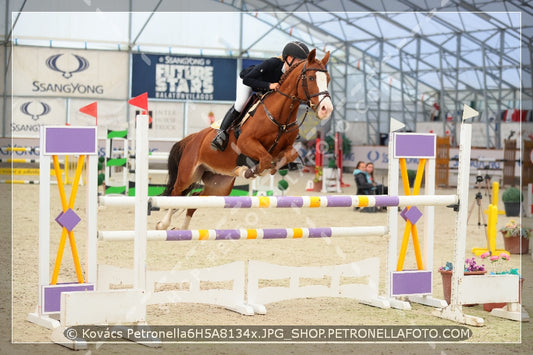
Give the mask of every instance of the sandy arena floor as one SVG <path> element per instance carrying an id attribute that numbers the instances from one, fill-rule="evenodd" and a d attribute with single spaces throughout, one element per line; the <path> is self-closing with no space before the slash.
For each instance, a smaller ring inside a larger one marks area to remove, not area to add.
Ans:
<path id="1" fill-rule="evenodd" d="M 270 241 L 270 240 L 220 242 L 148 242 L 147 269 L 152 270 L 186 269 L 215 266 L 233 261 L 259 260 L 281 265 L 310 266 L 341 264 L 373 257 L 380 257 L 380 293 L 384 292 L 387 240 L 383 237 L 359 237 Z M 173 304 L 148 306 L 148 324 L 157 325 L 455 325 L 451 322 L 432 316 L 430 307 L 414 304 L 411 311 L 376 308 L 360 304 L 353 300 L 340 298 L 317 298 L 283 301 L 267 305 L 267 315 L 245 316 L 214 306 L 195 304 Z M 283 353 L 311 353 L 329 351 L 340 354 L 358 352 L 389 353 L 399 351 L 411 353 L 437 354 L 470 353 L 495 354 L 510 350 L 532 354 L 533 329 L 531 323 L 520 323 L 491 316 L 479 305 L 465 309 L 465 313 L 485 318 L 485 327 L 470 327 L 474 335 L 463 344 L 449 343 L 400 344 L 194 344 L 165 344 L 158 350 L 138 345 L 90 344 L 91 353 L 147 353 L 172 350 L 187 353 L 256 354 L 268 352 Z M 13 215 L 12 252 L 12 341 L 16 343 L 48 343 L 50 331 L 26 321 L 28 313 L 34 311 L 37 302 L 38 220 L 38 185 L 14 185 L 12 211 L 8 211 L 9 205 L 2 205 L 4 216 Z M 322 209 L 249 209 L 235 210 L 206 208 L 196 211 L 190 229 L 355 226 L 386 225 L 386 212 L 364 213 L 348 208 Z M 455 214 L 450 208 L 436 207 L 435 251 L 433 270 L 453 259 L 453 242 Z M 98 242 L 98 263 L 127 267 L 133 266 L 133 242 Z M 134 223 L 134 210 L 109 208 L 98 211 L 98 230 L 132 230 Z M 529 254 L 523 256 L 513 255 L 508 265 L 519 268 L 525 279 L 522 300 L 526 308 L 533 317 L 533 263 Z M 477 216 L 475 212 L 469 221 L 466 251 L 469 258 L 471 248 L 485 246 L 484 229 L 477 226 Z M 288 175 L 289 187 L 287 195 L 316 195 L 321 193 L 305 191 L 306 183 L 313 175 L 292 172 Z M 75 281 L 75 274 L 68 242 L 62 264 L 59 282 Z M 85 248 L 84 233 L 86 227 L 83 221 L 75 229 L 78 246 L 83 264 Z M 60 228 L 51 220 L 51 257 L 57 252 Z M 51 216 L 60 213 L 60 204 L 56 186 L 51 186 Z M 76 213 L 83 215 L 85 208 L 85 187 L 80 187 L 75 209 Z M 434 297 L 442 298 L 442 285 L 440 275 L 436 272 L 433 282 Z M 407 253 L 405 270 L 416 266 L 411 243 Z M 25 353 L 33 353 L 40 345 L 10 347 L 9 354 L 26 348 Z M 149 218 L 149 229 L 153 228 L 164 212 L 155 212 Z M 45 352 L 64 353 L 68 351 L 57 345 L 45 346 Z M 343 194 L 355 194 L 351 175 L 345 174 L 344 181 L 352 184 Z M 0 185 L 1 200 L 11 199 L 7 185 Z M 504 225 L 510 218 L 499 215 L 498 228 Z M 436 194 L 452 194 L 454 189 L 438 189 Z M 183 217 L 174 219 L 173 226 L 179 226 Z M 498 247 L 503 245 L 502 236 L 497 236 Z M 470 205 L 475 193 L 472 189 L 468 200 Z M 524 219 L 523 224 L 533 225 L 532 221 Z M 482 201 L 488 203 L 488 196 Z"/>

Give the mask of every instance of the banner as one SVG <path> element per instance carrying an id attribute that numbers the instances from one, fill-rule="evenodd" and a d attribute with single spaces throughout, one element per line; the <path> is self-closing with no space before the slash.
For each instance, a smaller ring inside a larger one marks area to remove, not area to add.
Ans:
<path id="1" fill-rule="evenodd" d="M 12 137 L 39 137 L 39 127 L 42 125 L 65 125 L 66 121 L 66 106 L 65 99 L 56 99 L 32 97 L 17 97 L 13 99 L 13 105 L 12 120 L 10 129 Z"/>
<path id="2" fill-rule="evenodd" d="M 97 122 L 97 133 L 99 139 L 106 139 L 108 130 L 123 130 L 128 129 L 127 114 L 127 109 L 128 105 L 126 101 L 104 100 L 97 101 L 97 107 L 98 115 L 97 119 L 87 114 L 80 112 L 80 108 L 85 106 L 93 102 L 92 100 L 82 99 L 71 99 L 69 106 L 69 123 L 73 126 L 94 126 Z"/>
<path id="3" fill-rule="evenodd" d="M 128 54 L 124 52 L 98 51 L 67 49 L 25 47 L 13 46 L 13 96 L 40 96 L 92 98 L 97 99 L 103 98 L 126 99 L 128 92 Z"/>
<path id="4" fill-rule="evenodd" d="M 144 54 L 133 54 L 132 63 L 132 98 L 147 91 L 149 98 L 177 100 L 224 101 L 234 101 L 236 88 L 236 71 L 237 63 L 235 59 L 166 55 Z"/>
<path id="5" fill-rule="evenodd" d="M 148 134 L 150 140 L 165 140 L 176 141 L 180 140 L 184 137 L 183 130 L 183 103 L 167 102 L 149 102 L 148 111 L 151 118 Z M 140 114 L 140 109 L 130 109 L 130 115 L 129 119 L 130 123 L 129 127 L 133 131 L 131 137 L 135 137 L 134 133 L 135 125 L 135 118 L 137 114 Z"/>

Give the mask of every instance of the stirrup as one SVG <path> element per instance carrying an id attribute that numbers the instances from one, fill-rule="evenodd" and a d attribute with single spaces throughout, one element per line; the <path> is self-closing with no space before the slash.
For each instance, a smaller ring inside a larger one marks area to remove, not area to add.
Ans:
<path id="1" fill-rule="evenodd" d="M 220 130 L 212 141 L 211 144 L 211 148 L 216 151 L 223 151 L 226 149 L 228 141 L 228 135 L 226 131 Z"/>

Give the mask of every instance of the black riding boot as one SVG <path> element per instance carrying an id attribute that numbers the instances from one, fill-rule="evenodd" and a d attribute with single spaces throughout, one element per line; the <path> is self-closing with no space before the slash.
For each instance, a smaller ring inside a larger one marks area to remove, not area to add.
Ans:
<path id="1" fill-rule="evenodd" d="M 216 136 L 211 143 L 211 148 L 214 150 L 224 151 L 227 145 L 228 139 L 228 133 L 227 131 L 230 127 L 235 119 L 239 116 L 239 112 L 235 110 L 233 105 L 230 110 L 226 114 L 224 118 L 221 123 L 220 127 Z"/>

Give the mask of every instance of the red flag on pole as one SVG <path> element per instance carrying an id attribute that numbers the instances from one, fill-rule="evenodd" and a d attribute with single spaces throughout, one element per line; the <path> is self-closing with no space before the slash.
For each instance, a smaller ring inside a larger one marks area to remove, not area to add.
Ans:
<path id="1" fill-rule="evenodd" d="M 148 109 L 148 97 L 147 92 L 146 92 L 142 94 L 129 100 L 128 103 L 132 105 L 140 108 L 145 111 L 149 110 Z"/>
<path id="2" fill-rule="evenodd" d="M 97 123 L 97 102 L 94 102 L 90 104 L 80 108 L 79 111 L 82 113 L 84 113 L 91 116 L 95 118 L 96 125 Z"/>

